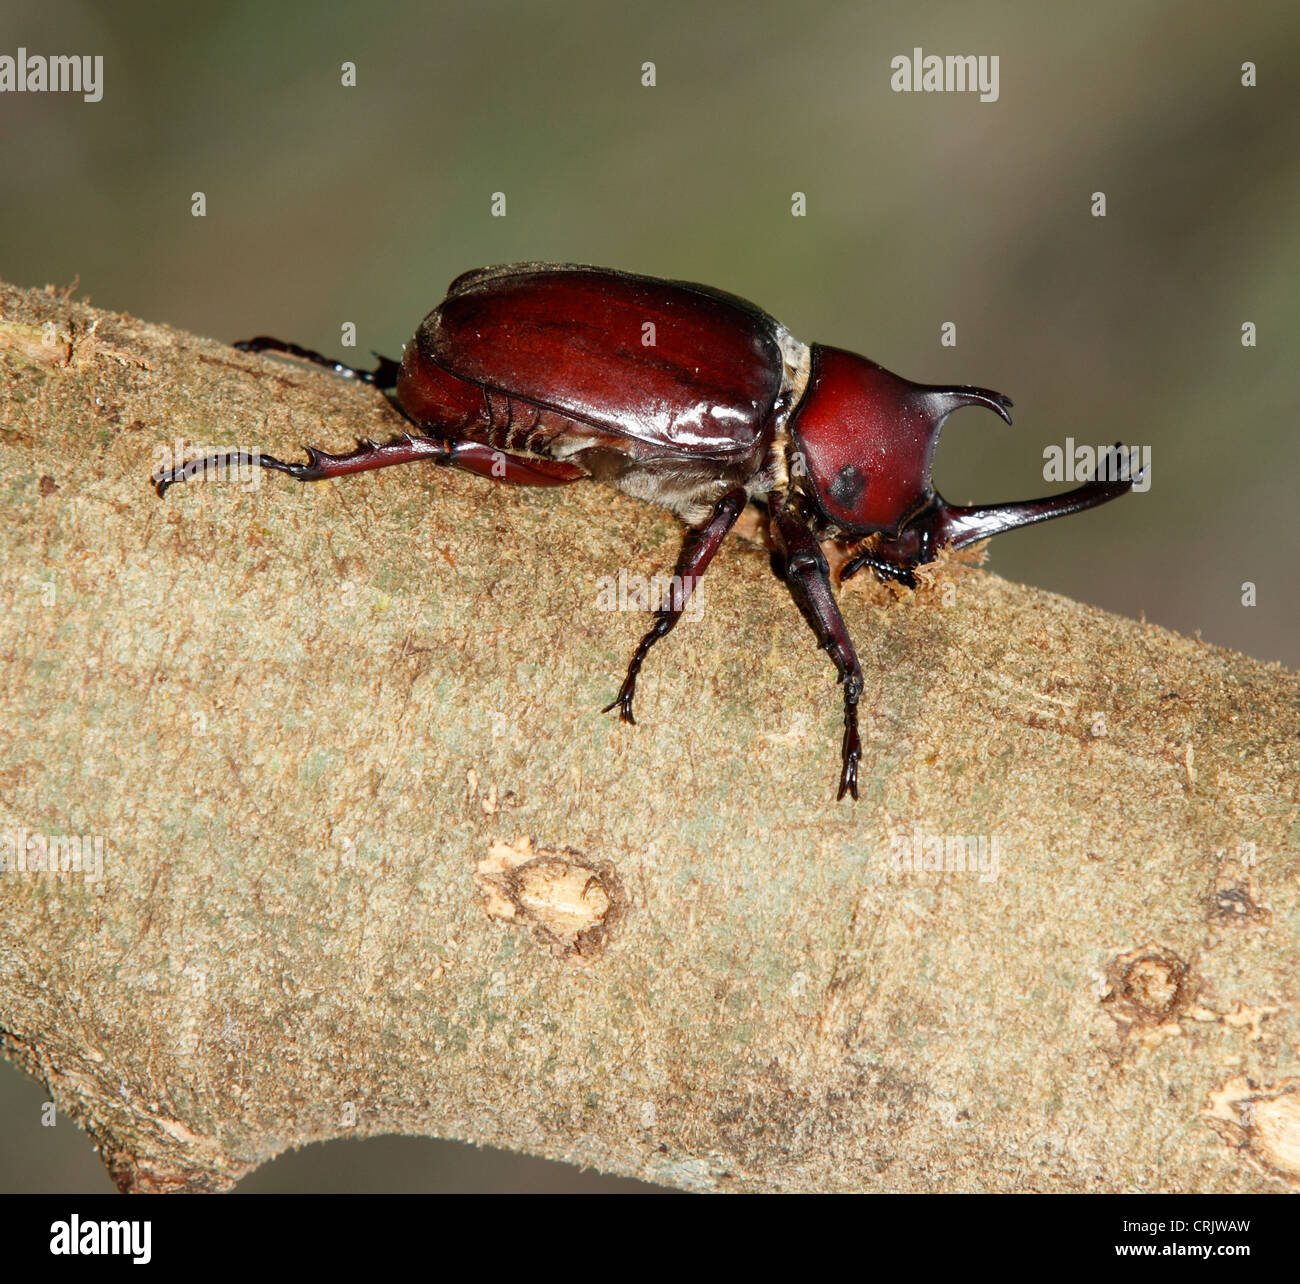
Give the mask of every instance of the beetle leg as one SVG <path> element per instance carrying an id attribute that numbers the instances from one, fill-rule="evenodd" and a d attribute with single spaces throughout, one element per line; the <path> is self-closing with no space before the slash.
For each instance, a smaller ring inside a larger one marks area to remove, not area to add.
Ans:
<path id="1" fill-rule="evenodd" d="M 587 471 L 575 464 L 505 452 L 475 441 L 455 440 L 450 443 L 450 456 L 445 462 L 449 465 L 496 481 L 510 484 L 540 486 L 563 485 L 589 477 Z"/>
<path id="2" fill-rule="evenodd" d="M 857 708 L 863 685 L 862 673 L 852 642 L 832 591 L 828 564 L 818 542 L 802 517 L 778 495 L 773 497 L 771 505 L 773 536 L 784 562 L 784 577 L 793 597 L 813 628 L 823 649 L 828 651 L 839 673 L 839 681 L 844 687 L 844 735 L 842 747 L 842 768 L 837 800 L 849 793 L 857 800 L 857 767 L 861 754 L 857 716 Z"/>
<path id="3" fill-rule="evenodd" d="M 666 604 L 657 609 L 655 623 L 642 639 L 634 654 L 618 696 L 601 711 L 606 713 L 618 706 L 622 721 L 635 725 L 632 708 L 638 674 L 651 647 L 670 632 L 678 621 L 695 586 L 748 501 L 746 490 L 738 488 L 728 492 L 719 500 L 707 522 L 689 531 L 679 556 L 674 575 L 677 585 Z"/>
<path id="4" fill-rule="evenodd" d="M 895 562 L 878 554 L 877 550 L 873 549 L 853 557 L 841 570 L 839 579 L 842 584 L 864 567 L 870 567 L 881 581 L 893 579 L 912 589 L 917 587 L 916 577 L 911 566 Z"/>
<path id="5" fill-rule="evenodd" d="M 192 460 L 172 470 L 156 473 L 152 479 L 160 498 L 172 484 L 210 473 L 224 477 L 229 469 L 254 466 L 283 472 L 302 482 L 318 481 L 365 471 L 424 460 L 469 471 L 502 482 L 526 485 L 562 485 L 588 476 L 582 469 L 572 464 L 505 453 L 478 442 L 409 435 L 381 445 L 367 439 L 360 441 L 356 450 L 345 455 L 335 455 L 307 446 L 307 462 L 290 464 L 270 456 L 242 451 L 225 451 L 204 459 Z"/>
<path id="6" fill-rule="evenodd" d="M 359 370 L 312 350 L 267 336 L 258 336 L 250 340 L 237 342 L 232 345 L 237 350 L 250 353 L 275 352 L 305 360 L 329 369 L 335 373 L 383 389 L 390 389 L 395 387 L 401 363 L 374 353 L 379 363 L 373 371 Z"/>

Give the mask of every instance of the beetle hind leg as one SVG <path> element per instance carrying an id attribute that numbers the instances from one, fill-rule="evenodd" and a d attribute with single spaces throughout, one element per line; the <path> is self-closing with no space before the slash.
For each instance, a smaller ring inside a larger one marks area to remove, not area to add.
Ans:
<path id="1" fill-rule="evenodd" d="M 333 455 L 310 446 L 306 448 L 308 459 L 301 463 L 290 463 L 257 452 L 225 451 L 205 458 L 189 461 L 173 469 L 154 473 L 152 480 L 160 498 L 174 484 L 210 474 L 219 477 L 226 476 L 232 468 L 241 470 L 249 466 L 283 472 L 301 482 L 318 481 L 341 475 L 425 459 L 438 463 L 447 463 L 453 444 L 436 438 L 406 434 L 397 441 L 381 445 L 367 439 L 359 440 L 357 449 L 345 455 Z"/>
<path id="2" fill-rule="evenodd" d="M 272 352 L 294 357 L 324 367 L 339 375 L 385 390 L 395 388 L 401 363 L 374 353 L 378 363 L 373 371 L 360 370 L 309 349 L 268 336 L 258 336 L 249 340 L 236 342 L 232 346 L 240 351 L 250 353 Z"/>
<path id="3" fill-rule="evenodd" d="M 154 473 L 152 480 L 160 498 L 173 484 L 208 475 L 226 476 L 232 468 L 241 470 L 250 466 L 283 472 L 301 482 L 319 481 L 390 466 L 422 461 L 458 468 L 505 483 L 543 486 L 568 484 L 588 475 L 576 465 L 501 452 L 479 442 L 447 439 L 407 433 L 396 440 L 382 445 L 368 439 L 359 440 L 357 449 L 345 455 L 336 455 L 306 446 L 308 459 L 301 463 L 288 463 L 267 455 L 240 451 L 228 451 L 182 464 L 175 469 Z"/>
<path id="4" fill-rule="evenodd" d="M 651 648 L 675 627 L 697 582 L 707 569 L 722 542 L 749 499 L 744 489 L 736 488 L 724 495 L 716 504 L 707 522 L 689 532 L 680 553 L 674 575 L 676 586 L 667 604 L 658 609 L 654 624 L 641 640 L 633 656 L 618 695 L 602 712 L 608 712 L 617 707 L 622 721 L 635 725 L 632 708 L 637 678 L 643 663 Z"/>

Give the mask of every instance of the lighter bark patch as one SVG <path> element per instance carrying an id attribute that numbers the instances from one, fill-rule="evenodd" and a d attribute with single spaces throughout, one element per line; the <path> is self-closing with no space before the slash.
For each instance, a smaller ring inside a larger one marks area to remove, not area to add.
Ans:
<path id="1" fill-rule="evenodd" d="M 1300 1079 L 1289 1079 L 1273 1085 L 1261 1085 L 1244 1076 L 1232 1079 L 1211 1095 L 1202 1114 L 1225 1142 L 1237 1150 L 1256 1169 L 1300 1189 Z"/>
<path id="2" fill-rule="evenodd" d="M 571 849 L 534 849 L 530 837 L 523 835 L 512 842 L 494 841 L 475 867 L 474 883 L 489 917 L 527 926 L 559 956 L 587 963 L 602 954 L 623 909 L 623 893 L 613 866 L 609 862 L 593 860 Z"/>

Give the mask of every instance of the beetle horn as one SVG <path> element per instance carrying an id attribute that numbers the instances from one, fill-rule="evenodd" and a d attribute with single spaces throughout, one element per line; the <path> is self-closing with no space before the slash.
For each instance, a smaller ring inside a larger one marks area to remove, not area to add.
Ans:
<path id="1" fill-rule="evenodd" d="M 966 405 L 979 405 L 995 411 L 1007 424 L 1013 423 L 1009 410 L 1014 404 L 1010 397 L 989 390 L 968 386 L 943 387 L 932 385 L 922 385 L 921 390 L 929 404 L 926 408 L 934 422 L 938 424 L 953 410 Z"/>
<path id="2" fill-rule="evenodd" d="M 1099 469 L 1099 476 L 1076 489 L 1054 496 L 1039 499 L 978 506 L 953 506 L 936 493 L 932 513 L 922 515 L 920 524 L 926 526 L 934 543 L 959 548 L 1013 529 L 1096 507 L 1130 491 L 1142 473 L 1134 474 L 1130 467 L 1128 450 L 1117 442 Z"/>
<path id="3" fill-rule="evenodd" d="M 941 528 L 937 541 L 958 548 L 1013 529 L 1092 508 L 1128 492 L 1133 484 L 1131 479 L 1122 481 L 1094 481 L 1058 496 L 1036 500 L 993 505 L 967 507 L 950 505 L 940 499 L 942 515 L 936 524 Z"/>
<path id="4" fill-rule="evenodd" d="M 853 557 L 840 571 L 841 583 L 866 566 L 873 567 L 879 575 L 892 577 L 912 586 L 916 583 L 911 573 L 917 565 L 933 560 L 941 546 L 958 549 L 1010 530 L 1096 507 L 1130 491 L 1143 474 L 1130 471 L 1128 451 L 1118 442 L 1103 464 L 1103 475 L 1073 490 L 1046 498 L 989 505 L 963 506 L 949 504 L 937 491 L 904 525 L 898 534 Z"/>

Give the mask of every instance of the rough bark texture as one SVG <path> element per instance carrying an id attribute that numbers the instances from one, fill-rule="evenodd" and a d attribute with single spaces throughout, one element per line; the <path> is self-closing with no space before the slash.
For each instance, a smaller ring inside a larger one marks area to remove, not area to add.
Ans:
<path id="1" fill-rule="evenodd" d="M 148 486 L 160 443 L 261 447 L 279 455 L 393 432 L 395 417 L 376 392 L 38 291 L 0 290 L 3 700 L 0 759 L 0 1036 L 6 1049 L 92 1136 L 123 1189 L 221 1189 L 285 1148 L 345 1134 L 403 1133 L 465 1138 L 696 1190 L 1277 1190 L 1300 1184 L 1296 675 L 952 563 L 910 597 L 854 581 L 842 599 L 866 667 L 862 800 L 836 804 L 840 704 L 831 668 L 761 554 L 731 540 L 703 585 L 704 610 L 651 655 L 632 729 L 602 714 L 646 619 L 597 609 L 601 574 L 670 572 L 680 535 L 672 518 L 593 485 L 529 492 L 442 470 L 397 469 L 305 489 L 287 478 L 181 486 L 160 502 Z M 103 874 L 36 872 L 41 846 L 24 834 L 103 840 Z"/>

